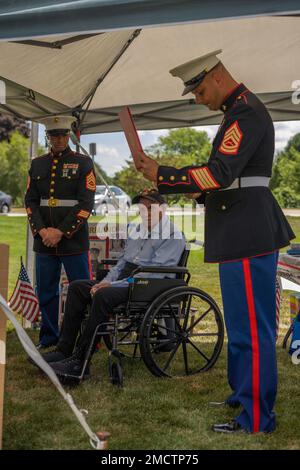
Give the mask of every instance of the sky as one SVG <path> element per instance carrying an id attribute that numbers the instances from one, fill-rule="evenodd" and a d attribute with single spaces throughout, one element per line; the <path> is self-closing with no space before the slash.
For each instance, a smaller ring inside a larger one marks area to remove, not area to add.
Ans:
<path id="1" fill-rule="evenodd" d="M 130 154 L 129 149 L 124 134 L 120 132 L 115 133 L 99 134 L 93 134 L 86 136 L 82 136 L 81 141 L 82 146 L 89 151 L 89 143 L 94 142 L 97 146 L 97 154 L 95 160 L 104 170 L 109 176 L 113 176 L 116 172 L 120 170 L 125 166 Z M 284 148 L 291 137 L 300 131 L 300 121 L 275 122 L 275 154 Z M 151 131 L 139 131 L 139 135 L 141 140 L 142 146 L 145 148 L 157 142 L 159 136 L 168 134 L 168 130 L 155 130 Z M 217 130 L 218 126 L 201 126 L 194 129 L 206 131 L 210 140 L 212 141 Z M 44 145 L 44 127 L 39 125 L 39 142 Z M 176 166 L 176 160 L 173 165 Z"/>

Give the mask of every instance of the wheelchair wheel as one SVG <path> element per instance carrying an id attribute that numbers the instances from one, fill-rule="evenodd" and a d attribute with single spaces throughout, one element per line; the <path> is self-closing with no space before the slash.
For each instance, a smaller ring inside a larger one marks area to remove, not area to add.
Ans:
<path id="1" fill-rule="evenodd" d="M 114 385 L 121 387 L 123 386 L 123 372 L 122 367 L 119 361 L 117 360 L 113 360 L 111 356 L 109 359 L 109 372 L 111 383 Z"/>
<path id="2" fill-rule="evenodd" d="M 150 371 L 157 376 L 177 377 L 199 373 L 209 370 L 215 363 L 218 358 L 222 348 L 224 337 L 224 326 L 221 313 L 216 303 L 209 295 L 197 288 L 191 288 L 183 286 L 169 290 L 157 298 L 148 309 L 141 325 L 140 344 L 141 353 L 143 360 Z"/>

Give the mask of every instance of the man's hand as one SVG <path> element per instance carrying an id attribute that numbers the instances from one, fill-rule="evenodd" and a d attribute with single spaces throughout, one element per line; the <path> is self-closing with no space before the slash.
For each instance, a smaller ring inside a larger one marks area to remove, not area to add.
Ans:
<path id="1" fill-rule="evenodd" d="M 45 237 L 47 233 L 47 230 L 48 229 L 44 228 L 42 229 L 38 232 L 42 239 L 44 239 L 44 237 Z"/>
<path id="2" fill-rule="evenodd" d="M 97 284 L 96 284 L 91 288 L 90 293 L 90 294 L 92 298 L 98 290 L 101 289 L 109 287 L 111 287 L 111 283 L 107 282 L 101 282 Z"/>
<path id="3" fill-rule="evenodd" d="M 139 158 L 140 162 L 139 166 L 138 171 L 142 172 L 143 176 L 147 179 L 156 183 L 157 179 L 158 168 L 159 166 L 157 162 L 145 154 L 145 153 L 141 153 Z"/>
<path id="4" fill-rule="evenodd" d="M 48 247 L 52 247 L 52 245 L 48 240 L 48 228 L 44 228 L 39 231 L 39 235 L 41 236 L 43 244 Z"/>
<path id="5" fill-rule="evenodd" d="M 50 247 L 56 247 L 57 245 L 60 241 L 63 235 L 63 232 L 58 229 L 51 227 L 46 228 L 48 229 L 42 229 L 39 233 L 42 238 L 42 241 L 45 246 Z"/>

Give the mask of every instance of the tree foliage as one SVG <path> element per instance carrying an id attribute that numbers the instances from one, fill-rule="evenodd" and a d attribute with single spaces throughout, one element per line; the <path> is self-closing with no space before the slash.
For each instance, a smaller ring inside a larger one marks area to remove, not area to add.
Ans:
<path id="1" fill-rule="evenodd" d="M 300 208 L 300 134 L 297 134 L 291 138 L 283 151 L 277 156 L 275 164 L 273 168 L 273 175 L 270 183 L 270 187 L 281 206 L 287 208 Z"/>
<path id="2" fill-rule="evenodd" d="M 211 149 L 211 145 L 206 132 L 196 130 L 189 128 L 168 131 L 168 135 L 159 137 L 158 142 L 152 146 L 146 149 L 146 153 L 156 159 L 160 165 L 174 166 L 178 168 L 190 165 L 197 165 L 206 162 L 209 156 Z M 126 191 L 131 197 L 143 189 L 153 186 L 152 183 L 144 179 L 141 173 L 137 172 L 132 161 L 127 161 L 127 166 L 117 173 L 114 178 L 114 183 Z M 186 202 L 187 201 L 182 195 L 174 195 L 169 197 L 168 201 L 170 204 Z"/>
<path id="3" fill-rule="evenodd" d="M 19 131 L 20 134 L 28 138 L 30 135 L 30 128 L 26 121 L 25 121 L 13 116 L 0 113 L 0 142 L 4 141 L 9 142 L 12 135 L 15 131 Z"/>
<path id="4" fill-rule="evenodd" d="M 29 139 L 20 134 L 17 130 L 11 134 L 9 143 L 5 141 L 0 142 L 0 165 L 1 169 L 0 176 L 0 190 L 4 191 L 12 196 L 14 205 L 23 206 L 23 200 L 26 188 L 29 164 L 29 149 L 30 143 Z M 39 154 L 45 153 L 45 149 L 43 147 L 39 147 Z"/>
<path id="5" fill-rule="evenodd" d="M 211 150 L 211 145 L 206 132 L 197 130 L 190 128 L 183 128 L 181 129 L 171 130 L 166 136 L 162 136 L 158 139 L 158 143 L 149 148 L 151 154 L 152 154 L 172 162 L 173 166 L 180 167 L 186 165 L 197 165 L 206 162 Z"/>
<path id="6" fill-rule="evenodd" d="M 113 179 L 113 184 L 121 188 L 128 194 L 132 197 L 143 189 L 152 187 L 153 185 L 147 180 L 143 177 L 141 173 L 137 172 L 134 165 L 132 161 L 127 160 L 126 165 L 123 169 L 116 173 Z"/>

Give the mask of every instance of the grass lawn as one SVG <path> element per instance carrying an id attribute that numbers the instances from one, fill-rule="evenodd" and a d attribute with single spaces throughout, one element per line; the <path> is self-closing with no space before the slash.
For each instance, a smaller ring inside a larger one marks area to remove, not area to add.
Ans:
<path id="1" fill-rule="evenodd" d="M 142 362 L 135 360 L 125 362 L 125 385 L 122 391 L 111 386 L 108 377 L 108 356 L 104 348 L 94 356 L 92 364 L 92 378 L 71 392 L 78 407 L 89 410 L 89 424 L 93 430 L 108 430 L 112 435 L 109 442 L 109 449 L 300 449 L 300 406 L 299 379 L 300 367 L 292 364 L 289 356 L 281 347 L 283 337 L 289 325 L 289 296 L 285 291 L 283 300 L 278 351 L 279 388 L 276 406 L 278 425 L 276 432 L 270 435 L 238 435 L 233 440 L 230 436 L 214 434 L 210 429 L 213 423 L 229 419 L 235 415 L 234 411 L 208 407 L 208 401 L 221 400 L 229 394 L 226 378 L 226 345 L 213 369 L 206 373 L 181 379 L 159 379 L 151 375 Z M 29 364 L 14 331 L 9 331 L 7 338 L 7 357 L 3 449 L 90 449 L 88 439 L 73 417 L 72 413 L 46 377 Z M 25 256 L 26 217 L 4 217 L 0 218 L 0 243 L 8 243 L 10 247 L 9 289 L 11 294 L 19 269 L 19 256 Z M 203 251 L 195 251 L 190 254 L 189 265 L 192 275 L 190 284 L 206 291 L 221 305 L 217 265 L 203 263 Z M 300 218 L 288 218 L 300 242 Z M 31 330 L 29 335 L 36 339 L 37 333 Z"/>

